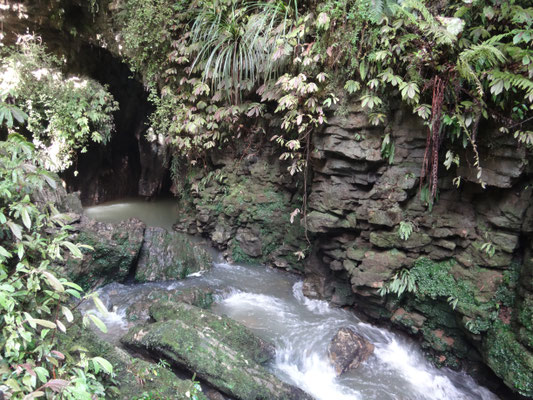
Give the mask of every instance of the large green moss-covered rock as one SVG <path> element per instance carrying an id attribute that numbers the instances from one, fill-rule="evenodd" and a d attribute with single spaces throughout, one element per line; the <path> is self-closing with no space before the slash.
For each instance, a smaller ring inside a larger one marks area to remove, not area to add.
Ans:
<path id="1" fill-rule="evenodd" d="M 137 263 L 135 275 L 135 279 L 140 282 L 178 279 L 182 279 L 193 273 L 208 270 L 211 266 L 213 261 L 208 252 L 199 245 L 192 242 L 188 236 L 182 233 L 174 232 L 169 232 L 161 228 L 150 227 L 145 230 L 144 239 Z"/>
<path id="2" fill-rule="evenodd" d="M 129 321 L 147 321 L 150 317 L 149 310 L 154 304 L 156 308 L 162 303 L 170 302 L 171 303 L 186 303 L 204 309 L 209 309 L 214 300 L 214 291 L 209 288 L 192 287 L 190 288 L 183 288 L 170 290 L 162 289 L 153 289 L 147 294 L 138 299 L 126 309 L 126 316 Z"/>
<path id="3" fill-rule="evenodd" d="M 84 217 L 77 227 L 78 231 L 71 240 L 78 243 L 91 246 L 91 248 L 83 251 L 84 255 L 82 259 L 71 258 L 67 260 L 64 270 L 68 278 L 79 284 L 85 289 L 93 288 L 114 281 L 122 281 L 128 276 L 138 257 L 143 241 L 145 227 L 144 223 L 136 219 L 132 219 L 116 224 L 97 222 Z"/>
<path id="4" fill-rule="evenodd" d="M 84 328 L 79 325 L 75 325 L 70 328 L 68 336 L 60 334 L 60 348 L 66 355 L 84 349 L 89 357 L 103 357 L 113 365 L 114 379 L 107 383 L 109 387 L 106 392 L 106 398 L 122 400 L 144 399 L 165 400 L 185 400 L 190 398 L 185 394 L 193 389 L 193 381 L 180 379 L 171 371 L 159 365 L 153 364 L 141 359 L 134 358 L 123 350 L 99 338 L 89 329 Z M 201 392 L 198 399 L 203 400 L 207 399 Z"/>
<path id="5" fill-rule="evenodd" d="M 121 341 L 130 348 L 147 351 L 169 361 L 178 367 L 187 369 L 222 392 L 235 398 L 244 400 L 307 399 L 312 399 L 302 391 L 281 381 L 259 364 L 268 360 L 272 355 L 272 348 L 238 323 L 189 305 L 166 303 L 151 308 L 151 315 L 158 322 L 148 325 L 133 327 Z"/>

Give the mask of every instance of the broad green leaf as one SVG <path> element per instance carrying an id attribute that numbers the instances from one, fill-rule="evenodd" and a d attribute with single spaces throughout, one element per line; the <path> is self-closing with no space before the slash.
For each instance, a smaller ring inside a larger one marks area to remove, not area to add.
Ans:
<path id="1" fill-rule="evenodd" d="M 99 329 L 104 333 L 107 333 L 107 328 L 103 321 L 102 321 L 97 317 L 93 314 L 88 314 L 89 317 L 98 328 Z"/>
<path id="2" fill-rule="evenodd" d="M 63 323 L 59 320 L 56 320 L 55 322 L 60 331 L 64 333 L 66 332 L 66 328 Z"/>
<path id="3" fill-rule="evenodd" d="M 96 294 L 92 296 L 92 299 L 94 303 L 97 308 L 103 315 L 107 315 L 108 314 L 108 310 L 106 306 L 104 304 L 99 298 Z"/>
<path id="4" fill-rule="evenodd" d="M 21 226 L 11 221 L 8 221 L 7 224 L 15 237 L 20 240 L 22 239 L 22 230 Z"/>
<path id="5" fill-rule="evenodd" d="M 49 376 L 49 371 L 42 367 L 37 366 L 39 367 L 34 367 L 33 369 L 37 375 L 40 381 L 44 383 L 46 382 Z"/>
<path id="6" fill-rule="evenodd" d="M 42 326 L 46 328 L 54 329 L 56 328 L 56 324 L 50 321 L 41 319 L 33 319 L 33 321 L 37 324 Z"/>
<path id="7" fill-rule="evenodd" d="M 23 313 L 26 319 L 26 320 L 33 329 L 37 328 L 36 327 L 35 319 L 29 314 L 29 313 L 25 312 Z"/>
<path id="8" fill-rule="evenodd" d="M 14 379 L 10 378 L 3 383 L 8 386 L 12 389 L 13 392 L 21 392 L 22 390 L 19 385 L 17 381 Z"/>
<path id="9" fill-rule="evenodd" d="M 67 286 L 72 288 L 80 292 L 84 291 L 83 290 L 80 286 L 73 282 L 65 281 L 63 282 L 62 282 L 64 286 Z"/>
<path id="10" fill-rule="evenodd" d="M 83 255 L 77 246 L 72 243 L 68 241 L 63 241 L 62 244 L 67 247 L 72 254 L 75 258 L 83 258 Z"/>
<path id="11" fill-rule="evenodd" d="M 47 271 L 42 271 L 42 273 L 45 277 L 50 286 L 56 291 L 61 293 L 65 291 L 65 289 L 62 283 L 51 273 Z"/>
<path id="12" fill-rule="evenodd" d="M 0 246 L 0 255 L 6 258 L 11 258 L 12 256 L 12 254 L 7 251 L 4 247 Z"/>
<path id="13" fill-rule="evenodd" d="M 72 322 L 74 318 L 73 319 L 73 315 L 70 309 L 65 306 L 62 306 L 62 312 L 65 317 L 67 321 L 68 322 Z"/>
<path id="14" fill-rule="evenodd" d="M 101 357 L 95 357 L 91 359 L 95 362 L 101 366 L 104 370 L 106 372 L 109 374 L 112 374 L 113 372 L 113 367 L 111 363 L 105 359 Z"/>
<path id="15" fill-rule="evenodd" d="M 28 211 L 26 207 L 23 207 L 21 211 L 21 215 L 23 222 L 27 229 L 30 229 L 31 227 L 31 220 Z"/>
<path id="16" fill-rule="evenodd" d="M 30 400 L 36 398 L 42 397 L 45 396 L 45 393 L 41 391 L 36 391 L 27 395 L 22 399 L 25 400 Z"/>

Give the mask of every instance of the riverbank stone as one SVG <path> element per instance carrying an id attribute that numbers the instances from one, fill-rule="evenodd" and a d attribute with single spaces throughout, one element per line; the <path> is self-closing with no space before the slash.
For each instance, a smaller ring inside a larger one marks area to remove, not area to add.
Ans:
<path id="1" fill-rule="evenodd" d="M 60 350 L 68 357 L 73 353 L 84 351 L 88 357 L 103 357 L 113 365 L 114 380 L 105 383 L 108 388 L 106 392 L 106 399 L 123 400 L 128 400 L 140 398 L 179 400 L 188 400 L 186 393 L 192 389 L 194 381 L 179 378 L 169 369 L 142 359 L 135 358 L 122 349 L 111 344 L 98 337 L 91 329 L 87 329 L 81 326 L 81 315 L 77 315 L 78 322 L 69 328 L 68 336 L 64 334 L 59 335 Z M 197 395 L 199 400 L 208 400 L 202 392 Z"/>

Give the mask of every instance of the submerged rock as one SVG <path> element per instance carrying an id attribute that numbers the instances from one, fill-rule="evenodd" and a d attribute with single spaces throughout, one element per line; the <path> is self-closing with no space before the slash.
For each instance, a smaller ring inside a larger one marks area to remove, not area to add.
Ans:
<path id="1" fill-rule="evenodd" d="M 350 370 L 358 368 L 374 351 L 374 345 L 367 340 L 362 336 L 358 334 L 349 328 L 340 328 L 328 347 L 328 353 L 330 360 L 334 367 L 337 375 L 339 375 Z"/>
<path id="2" fill-rule="evenodd" d="M 122 339 L 122 343 L 131 348 L 148 352 L 170 361 L 174 365 L 188 370 L 220 391 L 234 398 L 243 400 L 312 399 L 305 392 L 281 381 L 261 365 L 273 357 L 273 347 L 257 337 L 242 325 L 225 317 L 218 316 L 209 312 L 187 304 L 166 302 L 150 308 L 150 314 L 157 322 L 152 324 L 134 327 Z"/>
<path id="3" fill-rule="evenodd" d="M 143 245 L 140 252 L 135 275 L 135 279 L 140 282 L 144 282 L 175 279 L 182 279 L 193 273 L 208 270 L 211 266 L 213 261 L 208 252 L 199 245 L 194 243 L 185 234 L 176 232 L 169 232 L 161 228 L 150 227 L 145 230 Z"/>

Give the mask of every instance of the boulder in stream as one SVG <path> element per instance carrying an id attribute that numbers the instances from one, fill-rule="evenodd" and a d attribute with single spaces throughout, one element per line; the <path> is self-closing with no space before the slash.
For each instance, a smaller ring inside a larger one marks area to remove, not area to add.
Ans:
<path id="1" fill-rule="evenodd" d="M 164 302 L 151 306 L 150 313 L 156 323 L 134 327 L 121 339 L 122 343 L 130 348 L 163 358 L 171 362 L 174 366 L 188 370 L 220 391 L 236 399 L 249 400 L 264 400 L 289 399 L 300 400 L 311 399 L 311 397 L 301 390 L 281 381 L 261 365 L 273 357 L 274 350 L 271 345 L 257 337 L 245 327 L 229 318 L 215 315 L 208 311 L 183 303 Z"/>
<path id="2" fill-rule="evenodd" d="M 83 249 L 83 259 L 78 259 L 71 257 L 66 261 L 65 272 L 67 277 L 77 283 L 85 289 L 90 289 L 114 281 L 124 281 L 128 276 L 131 269 L 138 257 L 143 239 L 145 224 L 137 219 L 131 219 L 115 224 L 98 222 L 83 216 L 80 223 L 75 226 L 76 231 L 70 240 L 79 243 L 91 246 L 92 249 Z"/>
<path id="3" fill-rule="evenodd" d="M 169 232 L 162 228 L 148 227 L 145 231 L 143 244 L 140 252 L 135 275 L 135 279 L 140 282 L 145 282 L 175 279 L 182 279 L 193 273 L 207 270 L 211 267 L 213 260 L 209 253 L 199 245 L 192 242 L 188 236 L 182 233 L 174 232 Z"/>
<path id="4" fill-rule="evenodd" d="M 340 328 L 330 343 L 328 349 L 328 353 L 330 360 L 334 367 L 338 376 L 345 372 L 356 368 L 370 356 L 374 350 L 374 345 L 367 340 L 362 336 L 358 334 L 349 328 Z"/>
<path id="5" fill-rule="evenodd" d="M 183 302 L 204 309 L 209 309 L 214 300 L 214 290 L 207 287 L 191 287 L 189 288 L 182 288 L 170 290 L 162 289 L 155 289 L 138 299 L 132 304 L 127 307 L 126 312 L 126 317 L 128 321 L 147 321 L 149 318 L 149 310 L 153 305 L 163 302 L 179 303 Z"/>

